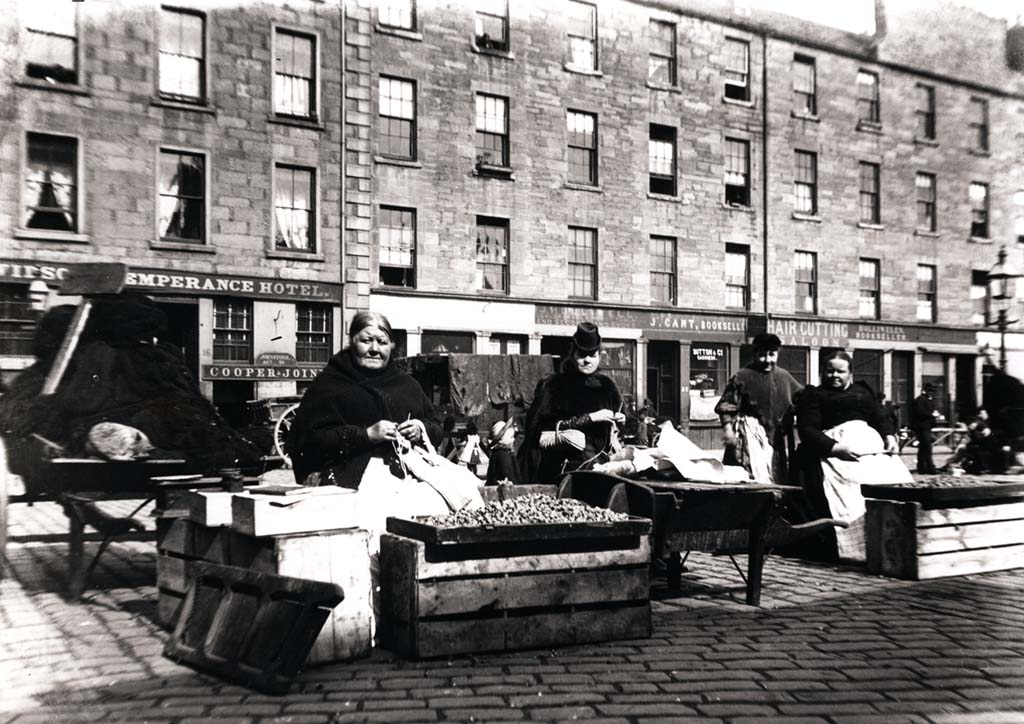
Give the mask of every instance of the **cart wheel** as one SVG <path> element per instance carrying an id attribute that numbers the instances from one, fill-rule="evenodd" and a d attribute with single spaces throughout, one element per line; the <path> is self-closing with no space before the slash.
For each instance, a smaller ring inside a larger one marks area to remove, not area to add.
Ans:
<path id="1" fill-rule="evenodd" d="M 292 423 L 299 407 L 299 404 L 293 404 L 286 409 L 278 418 L 274 427 L 274 437 L 275 449 L 278 455 L 284 458 L 287 466 L 291 468 L 291 462 L 286 450 L 288 434 Z"/>

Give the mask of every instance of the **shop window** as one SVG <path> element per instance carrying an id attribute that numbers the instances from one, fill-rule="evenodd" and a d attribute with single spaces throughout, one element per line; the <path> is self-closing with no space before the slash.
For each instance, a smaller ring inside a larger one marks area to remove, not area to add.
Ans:
<path id="1" fill-rule="evenodd" d="M 501 97 L 477 93 L 475 103 L 476 132 L 475 139 L 478 171 L 488 166 L 493 166 L 507 168 L 509 163 L 508 99 Z"/>
<path id="2" fill-rule="evenodd" d="M 987 99 L 971 98 L 969 115 L 970 135 L 974 151 L 989 152 L 989 108 Z"/>
<path id="3" fill-rule="evenodd" d="M 750 263 L 749 258 L 750 254 L 748 246 L 735 244 L 726 244 L 725 268 L 726 284 L 726 307 L 732 309 L 745 310 L 749 308 L 749 296 L 750 279 L 749 275 Z"/>
<path id="4" fill-rule="evenodd" d="M 317 114 L 317 49 L 315 36 L 276 28 L 274 38 L 274 83 L 275 112 L 285 116 L 304 118 L 315 118 Z"/>
<path id="5" fill-rule="evenodd" d="M 861 258 L 859 262 L 859 317 L 866 319 L 880 320 L 880 260 Z"/>
<path id="6" fill-rule="evenodd" d="M 528 354 L 528 339 L 526 335 L 514 335 L 492 334 L 490 338 L 489 354 L 509 355 Z"/>
<path id="7" fill-rule="evenodd" d="M 296 361 L 300 363 L 325 363 L 330 359 L 333 334 L 333 309 L 330 305 L 322 304 L 305 304 L 301 303 L 296 305 Z"/>
<path id="8" fill-rule="evenodd" d="M 159 89 L 161 96 L 173 100 L 192 103 L 202 103 L 206 97 L 205 15 L 194 11 L 163 7 L 160 12 Z"/>
<path id="9" fill-rule="evenodd" d="M 796 150 L 795 155 L 795 162 L 796 170 L 794 182 L 795 206 L 795 212 L 804 214 L 816 215 L 818 211 L 817 202 L 817 153 Z"/>
<path id="10" fill-rule="evenodd" d="M 568 182 L 591 186 L 597 185 L 598 178 L 597 169 L 597 116 L 593 114 L 573 111 L 569 110 L 567 114 L 568 158 Z"/>
<path id="11" fill-rule="evenodd" d="M 936 387 L 933 396 L 934 407 L 943 415 L 948 418 L 950 412 L 949 408 L 948 389 L 946 382 L 946 357 L 936 353 L 923 353 L 921 357 L 921 383 L 922 389 L 930 383 Z"/>
<path id="12" fill-rule="evenodd" d="M 541 337 L 540 354 L 547 354 L 553 356 L 555 369 L 558 370 L 562 359 L 569 349 L 573 338 L 569 336 L 559 336 L 549 335 Z"/>
<path id="13" fill-rule="evenodd" d="M 56 8 L 50 3 L 35 2 L 20 4 L 24 19 L 25 41 L 24 49 L 25 73 L 28 77 L 56 83 L 78 84 L 78 37 L 76 23 L 76 13 L 73 8 Z"/>
<path id="14" fill-rule="evenodd" d="M 652 235 L 649 240 L 651 269 L 650 271 L 651 301 L 659 304 L 675 305 L 677 301 L 677 243 L 674 237 Z"/>
<path id="15" fill-rule="evenodd" d="M 163 241 L 195 243 L 204 244 L 206 237 L 206 160 L 204 154 L 170 149 L 161 149 L 159 160 L 159 181 L 158 238 Z"/>
<path id="16" fill-rule="evenodd" d="M 860 221 L 869 224 L 880 224 L 880 166 L 874 163 L 860 162 L 859 167 L 859 193 Z"/>
<path id="17" fill-rule="evenodd" d="M 78 185 L 79 144 L 77 138 L 30 132 L 26 135 L 27 148 L 24 181 L 24 202 L 23 228 L 63 232 L 77 232 L 79 228 L 79 207 L 80 203 Z"/>
<path id="18" fill-rule="evenodd" d="M 412 209 L 382 206 L 379 215 L 379 277 L 381 285 L 412 288 L 416 287 L 416 211 Z"/>
<path id="19" fill-rule="evenodd" d="M 570 0 L 567 7 L 568 11 L 568 63 L 571 67 L 584 70 L 596 70 L 598 66 L 597 43 L 597 10 L 596 6 L 574 0 Z"/>
<path id="20" fill-rule="evenodd" d="M 569 227 L 568 271 L 570 288 L 569 295 L 574 298 L 596 299 L 597 255 L 597 230 L 579 227 Z"/>
<path id="21" fill-rule="evenodd" d="M 379 81 L 378 111 L 379 115 L 378 150 L 381 155 L 410 160 L 416 159 L 416 87 L 415 82 L 403 79 L 380 76 Z"/>
<path id="22" fill-rule="evenodd" d="M 803 115 L 816 115 L 817 111 L 816 86 L 816 63 L 814 58 L 802 55 L 796 54 L 793 61 L 793 83 L 794 109 L 795 113 Z"/>
<path id="23" fill-rule="evenodd" d="M 916 271 L 917 291 L 916 316 L 917 321 L 933 322 L 937 321 L 936 266 L 919 264 Z"/>
<path id="24" fill-rule="evenodd" d="M 676 84 L 676 24 L 652 19 L 649 23 L 649 69 L 648 80 L 654 84 L 671 86 Z"/>
<path id="25" fill-rule="evenodd" d="M 600 372 L 612 379 L 618 387 L 623 399 L 623 411 L 630 408 L 634 400 L 635 378 L 635 346 L 633 342 L 627 341 L 615 341 L 605 339 L 602 343 L 600 359 Z"/>
<path id="26" fill-rule="evenodd" d="M 917 229 L 934 233 L 937 229 L 936 212 L 936 178 L 934 174 L 918 172 L 915 179 L 917 221 Z"/>
<path id="27" fill-rule="evenodd" d="M 858 118 L 863 123 L 878 125 L 880 121 L 879 78 L 877 73 L 859 70 L 856 77 Z"/>
<path id="28" fill-rule="evenodd" d="M 508 7 L 507 0 L 477 0 L 475 4 L 476 8 L 475 27 L 475 43 L 478 48 L 492 50 L 505 51 L 509 50 L 508 27 Z"/>
<path id="29" fill-rule="evenodd" d="M 482 291 L 508 293 L 509 289 L 508 263 L 509 255 L 509 220 L 478 215 L 477 220 L 476 253 L 477 289 Z"/>
<path id="30" fill-rule="evenodd" d="M 649 151 L 649 193 L 672 196 L 676 196 L 676 128 L 654 124 L 650 124 Z"/>
<path id="31" fill-rule="evenodd" d="M 971 275 L 971 282 L 970 295 L 972 316 L 971 317 L 971 324 L 978 326 L 983 326 L 988 324 L 988 275 L 986 271 L 982 270 L 972 270 Z"/>
<path id="32" fill-rule="evenodd" d="M 934 87 L 923 84 L 917 84 L 916 89 L 917 105 L 915 110 L 916 124 L 916 134 L 919 139 L 934 140 L 936 136 L 936 116 L 935 93 Z"/>
<path id="33" fill-rule="evenodd" d="M 25 356 L 32 356 L 32 343 L 37 314 L 32 309 L 29 294 L 29 287 L 24 285 L 0 284 L 0 355 Z"/>
<path id="34" fill-rule="evenodd" d="M 732 206 L 749 207 L 751 203 L 750 192 L 749 153 L 749 145 L 747 141 L 725 138 L 726 159 L 725 180 L 725 203 Z"/>
<path id="35" fill-rule="evenodd" d="M 865 349 L 856 351 L 853 355 L 852 371 L 855 379 L 867 384 L 877 396 L 878 392 L 882 390 L 882 372 L 884 352 L 880 350 Z"/>
<path id="36" fill-rule="evenodd" d="M 392 339 L 394 343 L 392 354 L 392 359 L 403 359 L 407 357 L 408 353 L 408 337 L 407 330 L 399 328 L 392 328 Z"/>
<path id="37" fill-rule="evenodd" d="M 382 26 L 407 30 L 414 30 L 416 26 L 416 10 L 414 0 L 381 0 L 378 6 L 378 23 Z"/>
<path id="38" fill-rule="evenodd" d="M 421 348 L 423 353 L 474 353 L 475 334 L 468 332 L 423 331 L 421 339 Z"/>
<path id="39" fill-rule="evenodd" d="M 978 238 L 989 238 L 989 201 L 988 184 L 972 182 L 969 188 L 969 199 L 971 207 L 971 237 Z"/>
<path id="40" fill-rule="evenodd" d="M 732 38 L 725 38 L 724 51 L 725 66 L 724 71 L 725 85 L 724 92 L 725 98 L 744 102 L 750 100 L 749 63 L 749 41 Z"/>
<path id="41" fill-rule="evenodd" d="M 315 169 L 276 163 L 274 179 L 274 227 L 275 249 L 313 253 L 317 252 L 316 205 Z"/>
<path id="42" fill-rule="evenodd" d="M 718 421 L 718 416 L 714 410 L 724 389 L 729 373 L 728 345 L 715 343 L 695 343 L 690 347 L 690 371 L 689 392 L 690 396 L 689 417 L 690 421 Z"/>
<path id="43" fill-rule="evenodd" d="M 802 314 L 817 314 L 817 291 L 818 287 L 816 253 L 800 251 L 796 251 L 794 257 L 795 297 L 795 312 Z"/>
<path id="44" fill-rule="evenodd" d="M 253 305 L 251 301 L 234 299 L 216 299 L 214 303 L 213 359 L 217 361 L 230 362 L 251 362 L 253 358 L 253 343 L 252 339 L 253 323 Z"/>

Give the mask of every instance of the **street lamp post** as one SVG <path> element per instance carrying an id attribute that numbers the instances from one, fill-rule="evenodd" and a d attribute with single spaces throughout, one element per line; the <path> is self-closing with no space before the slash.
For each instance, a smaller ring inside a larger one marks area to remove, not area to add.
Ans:
<path id="1" fill-rule="evenodd" d="M 1008 317 L 1016 299 L 1017 281 L 1023 276 L 1012 265 L 1007 262 L 1007 253 L 1006 248 L 1002 247 L 999 252 L 997 264 L 987 273 L 988 292 L 991 305 L 997 316 L 994 323 L 1000 334 L 1000 369 L 1005 372 L 1007 364 L 1006 345 L 1005 340 L 1007 327 L 1017 321 Z"/>

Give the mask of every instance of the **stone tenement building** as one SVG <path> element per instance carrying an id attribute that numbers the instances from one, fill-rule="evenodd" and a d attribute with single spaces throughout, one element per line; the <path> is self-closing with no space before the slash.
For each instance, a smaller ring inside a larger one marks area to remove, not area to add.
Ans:
<path id="1" fill-rule="evenodd" d="M 78 4 L 78 13 L 29 13 L 5 20 L 4 123 L 0 194 L 0 280 L 4 297 L 0 365 L 27 365 L 28 281 L 60 275 L 76 261 L 129 260 L 131 286 L 155 296 L 171 314 L 175 332 L 210 395 L 222 403 L 296 391 L 340 342 L 342 320 L 367 307 L 389 315 L 405 352 L 560 353 L 579 319 L 594 319 L 607 340 L 605 366 L 627 392 L 682 420 L 700 445 L 716 444 L 713 405 L 729 374 L 746 360 L 748 339 L 766 327 L 784 338 L 783 364 L 804 381 L 816 382 L 820 359 L 834 347 L 854 350 L 856 374 L 903 404 L 928 380 L 938 381 L 949 415 L 973 410 L 983 374 L 978 345 L 999 341 L 985 326 L 984 276 L 1004 244 L 1019 268 L 1024 242 L 1024 30 L 949 4 L 878 3 L 874 34 L 853 34 L 723 2 L 530 1 L 349 0 L 343 4 L 297 0 L 287 3 Z M 1020 369 L 1024 343 L 1010 334 L 1011 363 Z"/>

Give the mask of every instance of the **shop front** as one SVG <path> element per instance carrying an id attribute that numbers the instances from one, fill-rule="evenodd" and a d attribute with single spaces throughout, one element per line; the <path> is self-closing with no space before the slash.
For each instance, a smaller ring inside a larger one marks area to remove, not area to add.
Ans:
<path id="1" fill-rule="evenodd" d="M 232 424 L 246 424 L 246 403 L 252 400 L 300 393 L 340 344 L 342 284 L 129 267 L 125 289 L 147 295 L 167 314 L 168 330 L 163 340 L 181 349 L 186 364 L 196 376 L 202 390 Z M 28 290 L 33 281 L 42 280 L 53 290 L 49 305 L 78 301 L 55 295 L 57 289 L 74 265 L 0 260 L 0 291 L 3 301 L 0 317 L 0 370 L 12 375 L 32 362 L 31 337 L 40 313 L 27 306 Z"/>

